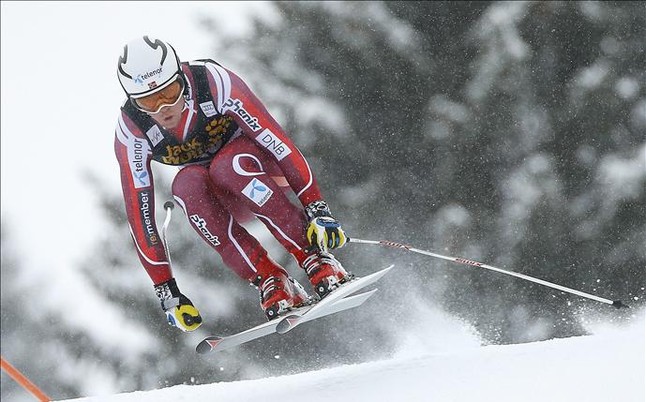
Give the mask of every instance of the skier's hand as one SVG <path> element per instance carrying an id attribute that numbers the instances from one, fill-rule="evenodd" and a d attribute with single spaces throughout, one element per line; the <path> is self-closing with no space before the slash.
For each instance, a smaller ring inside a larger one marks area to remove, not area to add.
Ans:
<path id="1" fill-rule="evenodd" d="M 328 205 L 323 201 L 316 201 L 311 203 L 305 208 L 307 216 L 310 220 L 306 232 L 306 236 L 311 246 L 315 246 L 324 251 L 329 249 L 340 248 L 346 244 L 347 240 L 345 233 L 340 224 L 331 214 Z"/>
<path id="2" fill-rule="evenodd" d="M 193 306 L 191 301 L 179 291 L 175 279 L 170 280 L 155 286 L 155 291 L 161 302 L 161 306 L 165 313 L 169 324 L 176 327 L 185 332 L 195 331 L 202 323 L 202 318 L 197 308 Z"/>

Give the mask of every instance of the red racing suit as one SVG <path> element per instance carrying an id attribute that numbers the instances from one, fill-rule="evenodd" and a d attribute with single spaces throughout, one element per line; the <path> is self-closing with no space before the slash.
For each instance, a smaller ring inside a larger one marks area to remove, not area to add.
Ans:
<path id="1" fill-rule="evenodd" d="M 172 184 L 173 197 L 184 211 L 191 225 L 207 244 L 218 252 L 227 266 L 244 279 L 252 281 L 269 259 L 265 250 L 239 223 L 247 212 L 261 220 L 283 246 L 302 264 L 308 244 L 304 234 L 307 221 L 303 206 L 322 198 L 319 187 L 305 158 L 260 101 L 239 76 L 211 60 L 200 60 L 180 64 L 185 80 L 185 105 L 179 126 L 172 130 L 166 130 L 145 113 L 138 110 L 127 100 L 122 107 L 115 133 L 115 152 L 120 168 L 124 200 L 131 233 L 140 260 L 155 286 L 170 279 L 173 275 L 155 220 L 155 203 L 152 161 L 181 167 Z M 297 205 L 288 198 L 291 190 L 295 196 L 302 205 Z"/>

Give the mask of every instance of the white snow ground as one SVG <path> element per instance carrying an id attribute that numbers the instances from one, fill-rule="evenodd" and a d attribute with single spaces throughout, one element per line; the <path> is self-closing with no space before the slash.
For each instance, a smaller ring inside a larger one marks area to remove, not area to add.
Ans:
<path id="1" fill-rule="evenodd" d="M 643 311 L 630 326 L 619 328 L 605 327 L 593 329 L 594 335 L 523 344 L 470 348 L 442 353 L 420 353 L 416 355 L 410 350 L 393 359 L 339 367 L 287 376 L 205 385 L 181 385 L 158 390 L 74 399 L 75 402 L 140 402 L 181 401 L 254 402 L 274 401 L 287 402 L 350 401 L 354 402 L 375 401 L 508 402 L 642 402 L 646 401 L 646 328 Z"/>

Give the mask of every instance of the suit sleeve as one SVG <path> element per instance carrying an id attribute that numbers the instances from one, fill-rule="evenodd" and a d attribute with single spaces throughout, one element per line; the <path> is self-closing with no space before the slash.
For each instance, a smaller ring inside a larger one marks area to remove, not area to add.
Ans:
<path id="1" fill-rule="evenodd" d="M 311 202 L 322 199 L 320 189 L 308 163 L 300 151 L 259 99 L 251 90 L 242 79 L 232 72 L 220 66 L 207 62 L 208 77 L 212 92 L 217 103 L 216 108 L 222 112 L 232 116 L 245 134 L 256 141 L 269 155 L 275 159 L 292 189 L 298 197 L 304 207 Z"/>
<path id="2" fill-rule="evenodd" d="M 172 278 L 172 273 L 165 249 L 158 232 L 155 217 L 155 207 L 154 186 L 151 165 L 151 152 L 149 144 L 144 135 L 129 119 L 126 115 L 122 113 L 118 122 L 115 133 L 115 154 L 120 168 L 121 182 L 126 212 L 131 234 L 138 256 L 145 270 L 155 285 L 162 283 Z"/>

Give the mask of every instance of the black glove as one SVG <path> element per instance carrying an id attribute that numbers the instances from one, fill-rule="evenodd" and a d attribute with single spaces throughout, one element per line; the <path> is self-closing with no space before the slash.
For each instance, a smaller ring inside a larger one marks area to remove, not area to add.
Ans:
<path id="1" fill-rule="evenodd" d="M 331 249 L 343 247 L 347 243 L 347 238 L 340 224 L 331 214 L 329 207 L 325 201 L 314 201 L 306 206 L 305 210 L 309 220 L 306 235 L 311 246 L 315 246 L 324 251 Z"/>
<path id="2" fill-rule="evenodd" d="M 170 280 L 161 284 L 155 286 L 155 291 L 161 302 L 162 308 L 166 314 L 167 318 L 169 324 L 176 327 L 185 332 L 195 331 L 202 323 L 202 318 L 197 308 L 193 306 L 192 302 L 180 292 L 174 278 Z"/>

